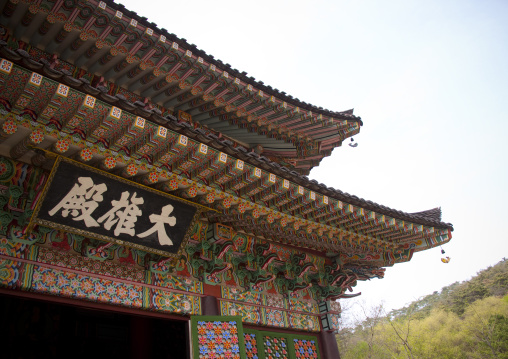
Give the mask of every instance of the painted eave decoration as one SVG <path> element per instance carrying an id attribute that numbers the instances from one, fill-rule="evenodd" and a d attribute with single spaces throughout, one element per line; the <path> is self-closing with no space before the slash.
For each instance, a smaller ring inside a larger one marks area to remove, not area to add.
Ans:
<path id="1" fill-rule="evenodd" d="M 56 155 L 69 157 L 139 183 L 213 209 L 203 214 L 210 223 L 220 222 L 240 231 L 295 247 L 305 248 L 340 257 L 345 261 L 362 261 L 384 266 L 410 259 L 413 252 L 443 244 L 451 239 L 452 225 L 440 222 L 440 210 L 410 214 L 390 209 L 327 187 L 274 164 L 260 161 L 258 168 L 248 154 L 229 146 L 223 146 L 221 150 L 211 146 L 217 141 L 198 141 L 197 131 L 174 120 L 161 124 L 146 119 L 84 92 L 83 86 L 77 89 L 66 84 L 70 78 L 60 78 L 61 82 L 45 75 L 43 65 L 38 72 L 21 65 L 25 57 L 14 58 L 17 53 L 4 46 L 0 50 L 1 54 L 15 54 L 9 59 L 0 59 L 0 80 L 2 124 L 0 130 L 0 152 L 16 159 L 50 169 Z M 194 133 L 193 138 L 184 134 Z"/>
<path id="2" fill-rule="evenodd" d="M 353 115 L 353 110 L 334 112 L 305 103 L 256 80 L 203 52 L 192 45 L 128 10 L 120 4 L 92 0 L 87 2 L 76 1 L 38 2 L 0 1 L 2 9 L 1 23 L 8 34 L 5 39 L 14 48 L 25 49 L 26 61 L 43 62 L 54 75 L 72 74 L 71 86 L 87 85 L 89 90 L 119 104 L 121 108 L 141 111 L 143 117 L 154 115 L 162 119 L 168 115 L 173 115 L 206 133 L 235 139 L 235 145 L 259 152 L 264 156 L 305 175 L 345 139 L 358 133 L 362 124 L 361 119 Z M 13 41 L 20 41 L 24 44 L 13 45 Z"/>
<path id="3" fill-rule="evenodd" d="M 275 243 L 332 258 L 337 265 L 345 263 L 379 267 L 410 260 L 414 252 L 437 246 L 450 241 L 453 225 L 441 221 L 441 209 L 410 214 L 388 208 L 309 180 L 304 175 L 347 138 L 358 133 L 363 122 L 350 111 L 332 112 L 311 106 L 266 86 L 223 64 L 201 51 L 112 2 L 42 1 L 35 3 L 24 1 L 0 0 L 0 37 L 0 154 L 50 170 L 58 156 L 68 157 L 106 172 L 208 208 L 201 218 L 211 224 L 220 223 L 235 230 Z"/>

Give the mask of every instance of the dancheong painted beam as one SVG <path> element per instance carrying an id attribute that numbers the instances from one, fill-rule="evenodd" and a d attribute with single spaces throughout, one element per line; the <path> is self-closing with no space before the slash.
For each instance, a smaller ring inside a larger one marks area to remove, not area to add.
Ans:
<path id="1" fill-rule="evenodd" d="M 228 66 L 165 31 L 154 28 L 151 24 L 126 10 L 116 10 L 120 5 L 108 6 L 103 2 L 69 2 L 13 3 L 4 1 L 3 25 L 11 26 L 21 21 L 15 32 L 15 38 L 29 44 L 31 53 L 38 52 L 37 60 L 55 61 L 52 54 L 58 54 L 58 64 L 55 69 L 81 73 L 75 80 L 83 80 L 94 87 L 103 89 L 107 94 L 119 96 L 131 105 L 150 112 L 154 110 L 164 115 L 183 111 L 208 132 L 234 138 L 246 147 L 271 148 L 262 152 L 267 156 L 293 166 L 299 173 L 306 173 L 345 139 L 359 132 L 361 120 L 350 111 L 334 112 L 312 106 L 263 84 Z"/>
<path id="2" fill-rule="evenodd" d="M 31 157 L 26 161 L 42 165 L 51 163 L 42 152 L 29 151 L 30 146 L 73 157 L 85 163 L 93 163 L 99 168 L 199 203 L 217 210 L 206 214 L 208 221 L 225 223 L 236 229 L 288 244 L 305 247 L 324 252 L 341 253 L 344 261 L 369 251 L 373 252 L 378 265 L 389 265 L 397 261 L 409 259 L 408 252 L 428 248 L 447 241 L 450 237 L 451 226 L 440 221 L 438 216 L 425 213 L 406 214 L 348 196 L 312 182 L 272 162 L 267 162 L 224 141 L 207 136 L 170 116 L 160 125 L 136 115 L 68 85 L 70 80 L 60 82 L 42 74 L 26 68 L 4 58 L 1 62 L 0 80 L 3 91 L 3 139 L 12 158 Z M 5 46 L 0 50 L 7 54 L 18 54 Z M 19 55 L 20 62 L 27 59 Z"/>

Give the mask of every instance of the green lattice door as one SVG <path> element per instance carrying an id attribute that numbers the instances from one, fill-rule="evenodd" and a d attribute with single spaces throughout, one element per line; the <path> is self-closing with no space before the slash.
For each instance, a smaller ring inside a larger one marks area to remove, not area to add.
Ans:
<path id="1" fill-rule="evenodd" d="M 295 335 L 253 330 L 245 329 L 244 335 L 246 354 L 246 358 L 253 359 L 298 359 L 302 358 L 311 359 L 316 359 L 320 358 L 317 338 L 312 336 Z"/>
<path id="2" fill-rule="evenodd" d="M 297 335 L 247 329 L 243 329 L 241 316 L 191 316 L 191 322 L 193 354 L 193 359 L 218 359 L 222 358 L 235 359 L 320 359 L 317 336 Z"/>

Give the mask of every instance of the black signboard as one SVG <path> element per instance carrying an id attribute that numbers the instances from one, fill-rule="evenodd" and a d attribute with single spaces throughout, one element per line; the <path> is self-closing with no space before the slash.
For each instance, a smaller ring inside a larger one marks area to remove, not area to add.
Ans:
<path id="1" fill-rule="evenodd" d="M 59 157 L 51 174 L 40 204 L 35 213 L 35 222 L 42 225 L 72 232 L 85 236 L 100 239 L 167 256 L 179 255 L 185 246 L 190 228 L 199 215 L 197 206 L 166 194 L 82 164 Z"/>

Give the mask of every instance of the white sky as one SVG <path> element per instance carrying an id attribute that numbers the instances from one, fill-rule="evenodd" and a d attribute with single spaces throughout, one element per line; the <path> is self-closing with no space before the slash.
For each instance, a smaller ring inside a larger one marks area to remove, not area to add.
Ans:
<path id="1" fill-rule="evenodd" d="M 354 290 L 362 292 L 362 299 L 373 305 L 383 299 L 388 310 L 399 307 L 454 282 L 468 279 L 482 269 L 508 256 L 508 235 L 502 228 L 508 216 L 507 173 L 508 146 L 505 138 L 508 131 L 507 89 L 508 75 L 508 2 L 503 0 L 469 1 L 465 0 L 389 1 L 364 0 L 358 1 L 238 1 L 157 1 L 121 0 L 126 7 L 180 37 L 235 68 L 308 103 L 338 111 L 355 108 L 355 114 L 362 117 L 364 125 L 355 139 L 359 146 L 338 148 L 313 171 L 310 177 L 335 188 L 404 212 L 414 212 L 442 206 L 443 221 L 454 223 L 453 241 L 443 247 L 452 262 L 443 265 L 439 248 L 415 254 L 411 262 L 388 268 L 384 279 L 359 284 Z"/>

